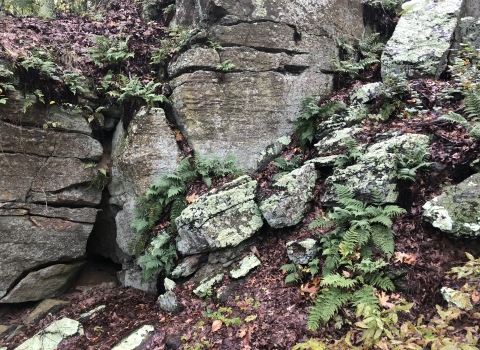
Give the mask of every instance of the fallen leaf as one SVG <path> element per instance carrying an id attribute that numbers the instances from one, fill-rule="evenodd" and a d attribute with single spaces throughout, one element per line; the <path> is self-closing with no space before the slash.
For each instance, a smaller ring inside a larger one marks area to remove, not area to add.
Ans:
<path id="1" fill-rule="evenodd" d="M 193 195 L 187 196 L 186 195 L 186 199 L 189 204 L 196 200 L 198 197 L 199 196 L 195 193 L 191 194 Z"/>
<path id="2" fill-rule="evenodd" d="M 343 270 L 342 271 L 343 275 L 348 278 L 350 278 L 351 274 L 350 272 Z"/>
<path id="3" fill-rule="evenodd" d="M 257 317 L 257 315 L 253 314 L 255 315 L 250 315 L 245 318 L 245 322 L 247 322 L 247 323 L 252 321 L 256 319 Z"/>
<path id="4" fill-rule="evenodd" d="M 380 293 L 375 294 L 379 300 L 381 306 L 388 308 L 393 308 L 394 306 L 394 304 L 388 302 L 390 298 L 385 292 L 381 291 Z"/>
<path id="5" fill-rule="evenodd" d="M 222 321 L 220 320 L 216 320 L 214 321 L 213 321 L 212 325 L 211 332 L 214 332 L 220 329 L 222 325 Z"/>
<path id="6" fill-rule="evenodd" d="M 405 263 L 410 265 L 414 264 L 416 260 L 416 256 L 413 254 L 406 253 L 400 252 L 395 252 L 395 261 L 401 263 Z"/>
<path id="7" fill-rule="evenodd" d="M 471 294 L 471 298 L 474 304 L 478 303 L 480 300 L 480 292 L 476 291 L 475 291 Z"/>
<path id="8" fill-rule="evenodd" d="M 241 329 L 237 332 L 237 338 L 243 338 L 246 334 L 248 330 L 246 327 Z"/>
<path id="9" fill-rule="evenodd" d="M 309 286 L 309 282 L 307 282 L 304 286 L 302 283 L 301 288 L 301 292 L 304 293 L 309 293 L 310 297 L 313 297 L 318 291 L 319 290 L 319 286 L 314 286 L 316 285 Z"/>

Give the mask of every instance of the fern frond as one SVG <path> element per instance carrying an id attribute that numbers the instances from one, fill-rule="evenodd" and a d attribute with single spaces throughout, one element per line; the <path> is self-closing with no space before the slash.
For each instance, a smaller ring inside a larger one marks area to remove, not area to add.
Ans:
<path id="1" fill-rule="evenodd" d="M 468 132 L 469 131 L 472 129 L 472 126 L 469 121 L 459 114 L 452 112 L 449 113 L 444 115 L 443 115 L 438 119 L 443 119 L 452 122 L 457 123 L 461 125 L 466 128 Z"/>
<path id="2" fill-rule="evenodd" d="M 327 276 L 324 276 L 320 284 L 321 286 L 326 287 L 345 288 L 349 289 L 355 286 L 358 282 L 356 279 L 347 278 L 337 273 L 335 274 L 331 274 Z"/>
<path id="3" fill-rule="evenodd" d="M 465 111 L 466 114 L 469 119 L 474 119 L 474 120 L 480 117 L 480 91 L 477 89 L 469 89 L 465 98 L 464 102 L 466 106 Z"/>
<path id="4" fill-rule="evenodd" d="M 401 215 L 406 213 L 406 210 L 398 206 L 394 205 L 386 205 L 383 209 L 383 213 L 391 218 Z"/>
<path id="5" fill-rule="evenodd" d="M 314 305 L 310 309 L 307 324 L 308 328 L 314 331 L 318 330 L 321 324 L 324 324 L 330 320 L 337 313 L 340 308 L 348 303 L 352 297 L 351 293 L 343 291 L 337 288 L 329 288 L 325 289 L 318 295 Z"/>
<path id="6" fill-rule="evenodd" d="M 386 227 L 390 228 L 393 224 L 393 223 L 389 216 L 383 215 L 379 215 L 369 219 L 370 223 L 378 223 Z"/>
<path id="7" fill-rule="evenodd" d="M 393 283 L 390 278 L 383 276 L 383 272 L 379 271 L 371 273 L 369 273 L 365 274 L 364 278 L 366 283 L 379 288 L 385 291 L 394 291 L 395 287 Z"/>
<path id="8" fill-rule="evenodd" d="M 370 232 L 367 230 L 363 229 L 359 229 L 353 230 L 354 229 L 349 229 L 345 234 L 343 243 L 349 245 L 360 247 L 364 245 L 369 242 L 370 236 Z"/>
<path id="9" fill-rule="evenodd" d="M 310 223 L 309 228 L 311 229 L 320 228 L 322 229 L 331 227 L 336 225 L 335 221 L 329 220 L 328 220 L 324 217 L 322 217 L 318 216 L 315 220 Z"/>
<path id="10" fill-rule="evenodd" d="M 376 225 L 371 227 L 371 236 L 373 244 L 383 253 L 390 259 L 394 252 L 394 237 L 390 227 L 380 226 L 381 225 Z"/>
<path id="11" fill-rule="evenodd" d="M 370 285 L 365 285 L 364 287 L 354 292 L 352 298 L 352 304 L 353 306 L 357 306 L 360 304 L 369 305 L 372 309 L 379 310 L 379 301 L 377 297 L 375 295 L 375 289 Z"/>

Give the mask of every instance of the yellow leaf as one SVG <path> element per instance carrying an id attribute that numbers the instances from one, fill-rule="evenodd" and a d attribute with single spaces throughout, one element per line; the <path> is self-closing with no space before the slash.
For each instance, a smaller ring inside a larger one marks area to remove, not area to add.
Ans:
<path id="1" fill-rule="evenodd" d="M 55 103 L 55 101 L 50 101 L 50 105 L 56 104 Z"/>

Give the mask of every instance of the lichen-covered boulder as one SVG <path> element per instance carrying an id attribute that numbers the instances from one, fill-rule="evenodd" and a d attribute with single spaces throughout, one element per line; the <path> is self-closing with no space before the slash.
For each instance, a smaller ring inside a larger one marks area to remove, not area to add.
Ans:
<path id="1" fill-rule="evenodd" d="M 362 129 L 358 127 L 349 127 L 331 132 L 329 135 L 319 141 L 315 146 L 319 154 L 326 155 L 335 155 L 342 154 L 345 149 L 346 141 L 353 139 L 356 134 L 362 131 Z M 319 126 L 322 127 L 322 125 Z"/>
<path id="2" fill-rule="evenodd" d="M 396 27 L 393 35 L 387 43 L 383 52 L 381 60 L 382 70 L 382 78 L 392 73 L 397 74 L 406 73 L 408 78 L 416 78 L 422 76 L 428 76 L 438 78 L 442 72 L 446 69 L 450 47 L 456 31 L 464 0 L 437 1 L 431 0 L 426 2 L 425 6 L 418 6 L 402 15 Z"/>
<path id="3" fill-rule="evenodd" d="M 279 192 L 262 201 L 259 206 L 263 216 L 270 226 L 274 228 L 279 228 L 296 225 L 302 220 L 309 207 L 309 203 L 313 198 L 313 191 L 317 177 L 317 173 L 314 164 L 307 164 L 283 176 L 272 185 L 280 190 Z"/>
<path id="4" fill-rule="evenodd" d="M 176 23 L 182 26 L 204 28 L 193 35 L 190 41 L 192 47 L 171 65 L 171 73 L 177 77 L 171 83 L 173 90 L 171 97 L 173 114 L 189 144 L 202 154 L 214 153 L 223 156 L 232 153 L 238 154 L 240 165 L 248 172 L 257 170 L 262 166 L 261 153 L 279 137 L 293 133 L 293 122 L 301 113 L 301 99 L 312 95 L 327 96 L 333 89 L 332 75 L 323 72 L 331 69 L 331 58 L 339 52 L 335 44 L 335 38 L 360 36 L 363 31 L 362 6 L 357 0 L 327 0 L 319 2 L 280 0 L 276 1 L 230 0 L 196 1 L 179 0 L 176 4 Z M 235 66 L 227 72 L 216 72 L 215 64 L 228 61 Z M 217 58 L 211 49 L 204 49 L 208 39 L 222 46 Z"/>
<path id="5" fill-rule="evenodd" d="M 246 276 L 250 271 L 261 264 L 260 260 L 253 254 L 250 254 L 240 261 L 238 268 L 231 270 L 230 273 L 231 277 L 237 279 Z"/>
<path id="6" fill-rule="evenodd" d="M 171 273 L 171 277 L 173 278 L 188 277 L 194 273 L 200 268 L 200 264 L 204 261 L 206 261 L 207 256 L 206 258 L 205 254 L 198 254 L 190 256 L 186 256 L 175 268 Z"/>
<path id="7" fill-rule="evenodd" d="M 214 286 L 219 283 L 223 280 L 224 275 L 225 274 L 221 273 L 214 276 L 215 277 L 206 278 L 202 280 L 198 283 L 198 285 L 193 291 L 194 294 L 200 297 L 204 296 L 208 293 L 212 291 L 213 286 Z"/>
<path id="8" fill-rule="evenodd" d="M 122 340 L 111 349 L 114 350 L 137 350 L 142 349 L 144 344 L 154 335 L 154 330 L 155 330 L 154 326 L 150 325 L 143 325 Z"/>
<path id="9" fill-rule="evenodd" d="M 165 277 L 164 283 L 164 287 L 166 292 L 158 297 L 157 302 L 161 310 L 172 313 L 177 313 L 182 311 L 184 307 L 181 303 L 179 303 L 178 299 L 174 291 L 176 284 L 171 280 Z"/>
<path id="10" fill-rule="evenodd" d="M 84 261 L 71 264 L 58 264 L 32 272 L 31 272 L 25 277 L 4 297 L 0 299 L 0 303 L 14 303 L 30 301 L 36 301 L 59 296 L 66 291 L 73 283 L 79 272 L 86 262 Z"/>
<path id="11" fill-rule="evenodd" d="M 423 207 L 423 218 L 434 226 L 442 231 L 455 237 L 480 237 L 480 173 L 471 176 L 456 186 L 451 187 L 443 194 L 427 202 Z"/>
<path id="12" fill-rule="evenodd" d="M 180 240 L 177 244 L 178 251 L 183 255 L 189 255 L 236 246 L 256 233 L 264 225 L 257 205 L 254 201 L 257 183 L 256 181 L 245 175 L 225 185 L 218 189 L 214 189 L 196 199 L 190 206 L 186 208 L 176 220 Z"/>
<path id="13" fill-rule="evenodd" d="M 371 101 L 376 98 L 378 93 L 381 89 L 384 83 L 378 82 L 373 83 L 365 84 L 357 88 L 352 91 L 349 97 L 350 103 L 355 105 L 361 104 L 365 104 Z"/>
<path id="14" fill-rule="evenodd" d="M 180 155 L 173 133 L 169 127 L 163 110 L 158 108 L 141 109 L 129 124 L 128 131 L 124 131 L 122 123 L 118 124 L 112 141 L 112 180 L 108 187 L 111 193 L 110 204 L 116 206 L 118 212 L 115 218 L 117 231 L 116 236 L 116 243 L 123 252 L 128 255 L 133 255 L 131 242 L 135 237 L 135 232 L 130 226 L 134 218 L 135 199 L 144 195 L 150 186 L 162 175 L 175 172 Z"/>
<path id="15" fill-rule="evenodd" d="M 311 238 L 306 239 L 298 240 L 287 242 L 286 247 L 287 245 L 287 254 L 291 262 L 295 264 L 300 264 L 305 265 L 312 261 L 315 257 L 318 251 L 318 246 L 317 241 Z"/>
<path id="16" fill-rule="evenodd" d="M 325 183 L 327 189 L 325 194 L 322 199 L 322 204 L 327 205 L 334 205 L 337 200 L 334 184 L 344 185 L 353 190 L 356 197 L 360 200 L 367 202 L 372 202 L 374 190 L 378 196 L 377 200 L 384 203 L 395 203 L 398 197 L 397 185 L 398 165 L 399 158 L 404 154 L 420 148 L 426 148 L 429 143 L 429 139 L 427 135 L 413 134 L 405 134 L 400 136 L 396 136 L 378 143 L 374 144 L 366 149 L 364 153 L 360 155 L 355 164 L 344 168 L 336 168 L 332 176 L 328 177 Z"/>

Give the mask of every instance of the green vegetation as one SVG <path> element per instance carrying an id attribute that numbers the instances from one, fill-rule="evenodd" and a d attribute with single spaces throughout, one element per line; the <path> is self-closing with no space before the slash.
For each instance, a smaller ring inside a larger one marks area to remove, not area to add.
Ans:
<path id="1" fill-rule="evenodd" d="M 156 48 L 152 53 L 151 60 L 151 65 L 163 65 L 176 54 L 180 52 L 184 47 L 186 40 L 188 36 L 189 30 L 180 26 L 171 26 L 168 28 L 169 34 L 169 38 L 160 41 L 160 48 Z"/>
<path id="2" fill-rule="evenodd" d="M 109 91 L 108 94 L 112 96 L 117 97 L 119 102 L 128 102 L 133 105 L 145 102 L 148 107 L 154 107 L 158 103 L 168 103 L 168 98 L 161 94 L 156 94 L 155 90 L 162 84 L 149 81 L 145 84 L 142 83 L 139 78 L 135 76 L 128 79 L 124 76 L 120 75 L 121 81 L 118 85 L 120 92 L 116 91 Z"/>
<path id="3" fill-rule="evenodd" d="M 383 273 L 382 268 L 388 264 L 386 260 L 373 260 L 373 248 L 390 260 L 394 250 L 394 239 L 392 229 L 392 219 L 406 211 L 395 205 L 384 205 L 367 204 L 355 199 L 352 190 L 340 185 L 335 185 L 338 198 L 338 206 L 328 213 L 326 217 L 319 217 L 311 223 L 310 228 L 335 228 L 328 234 L 321 237 L 322 250 L 325 257 L 325 265 L 322 270 L 323 278 L 320 284 L 323 288 L 315 300 L 315 304 L 311 309 L 307 326 L 313 330 L 317 330 L 321 323 L 326 323 L 335 315 L 340 308 L 349 303 L 355 306 L 363 303 L 378 310 L 378 301 L 374 296 L 374 288 L 390 291 L 394 290 L 394 286 L 391 280 Z"/>
<path id="4" fill-rule="evenodd" d="M 44 74 L 46 77 L 56 81 L 60 80 L 60 70 L 58 66 L 52 61 L 50 53 L 43 51 L 32 52 L 30 56 L 24 58 L 19 64 L 28 71 L 31 68 L 36 70 L 42 74 Z"/>
<path id="5" fill-rule="evenodd" d="M 315 97 L 307 97 L 302 102 L 302 113 L 294 123 L 295 131 L 302 147 L 305 147 L 312 143 L 315 133 L 320 122 L 336 113 L 337 112 L 345 109 L 346 107 L 343 103 L 337 102 L 330 102 L 320 107 L 317 105 Z"/>
<path id="6" fill-rule="evenodd" d="M 430 154 L 425 146 L 414 150 L 411 150 L 405 154 L 401 154 L 397 164 L 398 173 L 397 178 L 401 180 L 415 181 L 416 174 L 419 169 L 430 165 L 431 163 L 424 160 L 430 156 Z"/>
<path id="7" fill-rule="evenodd" d="M 337 45 L 342 51 L 343 60 L 336 56 L 332 61 L 336 73 L 347 74 L 352 78 L 359 77 L 362 72 L 368 69 L 375 64 L 379 62 L 380 55 L 383 48 L 384 44 L 377 41 L 379 34 L 376 33 L 364 39 L 356 39 L 353 44 L 348 44 L 345 39 L 337 40 Z"/>
<path id="8" fill-rule="evenodd" d="M 220 63 L 216 68 L 217 71 L 226 72 L 227 72 L 233 69 L 235 66 L 230 60 L 226 60 Z"/>
<path id="9" fill-rule="evenodd" d="M 204 317 L 208 318 L 212 318 L 214 320 L 218 320 L 222 322 L 227 328 L 231 325 L 235 325 L 239 326 L 243 324 L 240 318 L 228 318 L 227 316 L 231 314 L 232 310 L 229 306 L 229 308 L 224 307 L 220 307 L 217 311 L 213 312 L 209 309 L 204 313 Z"/>
<path id="10" fill-rule="evenodd" d="M 284 265 L 279 269 L 288 273 L 285 279 L 285 283 L 300 282 L 309 274 L 313 277 L 319 272 L 319 259 L 314 259 L 306 266 L 301 265 L 292 263 Z"/>
<path id="11" fill-rule="evenodd" d="M 201 156 L 197 153 L 194 158 L 187 157 L 180 161 L 175 173 L 163 175 L 158 181 L 151 185 L 145 196 L 137 199 L 137 207 L 135 211 L 137 219 L 130 225 L 136 230 L 135 254 L 139 257 L 145 248 L 148 241 L 153 237 L 154 241 L 139 260 L 143 265 L 142 277 L 145 282 L 152 276 L 162 273 L 168 274 L 173 267 L 173 263 L 177 257 L 176 252 L 174 234 L 176 230 L 175 220 L 187 206 L 186 196 L 187 192 L 187 183 L 199 179 L 210 185 L 212 177 L 236 176 L 241 174 L 240 168 L 236 164 L 236 156 L 229 156 L 222 160 L 213 155 Z M 170 225 L 162 231 L 159 238 L 155 231 L 155 227 L 162 217 L 170 221 Z"/>
<path id="12" fill-rule="evenodd" d="M 345 166 L 352 165 L 362 153 L 361 151 L 361 147 L 358 146 L 356 141 L 352 138 L 348 138 L 345 142 L 345 147 L 348 153 L 346 155 L 344 154 L 338 155 L 338 156 L 334 164 L 336 166 L 342 167 Z"/>
<path id="13" fill-rule="evenodd" d="M 94 39 L 96 46 L 86 49 L 91 53 L 86 55 L 97 65 L 103 67 L 105 64 L 113 66 L 118 66 L 124 62 L 128 59 L 134 57 L 134 53 L 128 51 L 128 42 L 131 36 L 127 36 L 124 41 L 120 39 L 108 38 L 104 36 L 95 36 Z"/>
<path id="14" fill-rule="evenodd" d="M 95 168 L 96 173 L 94 177 L 90 182 L 87 188 L 88 189 L 92 187 L 94 187 L 98 189 L 103 190 L 108 183 L 109 179 L 106 169 L 101 167 L 98 167 L 97 163 L 91 162 L 93 163 L 89 163 L 85 164 L 84 168 L 86 169 L 91 168 Z"/>
<path id="15" fill-rule="evenodd" d="M 289 161 L 282 157 L 277 157 L 279 158 L 274 159 L 273 164 L 274 165 L 280 169 L 280 172 L 273 177 L 274 181 L 280 177 L 285 174 L 290 172 L 299 167 L 301 163 L 301 155 L 296 155 Z"/>
<path id="16" fill-rule="evenodd" d="M 389 74 L 384 80 L 382 87 L 378 93 L 375 105 L 380 108 L 379 114 L 374 116 L 384 121 L 387 120 L 397 111 L 405 107 L 405 103 L 403 102 L 407 97 L 411 95 L 412 91 L 411 87 L 406 79 L 405 75 Z"/>

